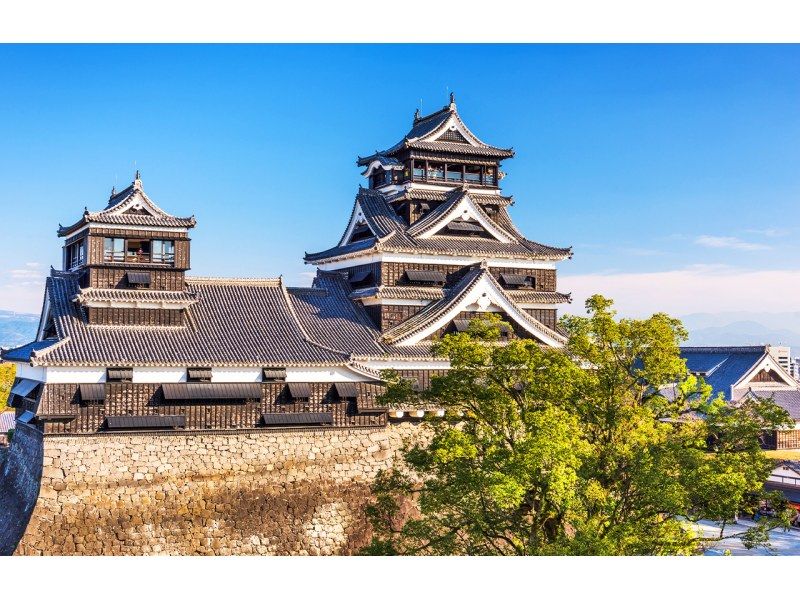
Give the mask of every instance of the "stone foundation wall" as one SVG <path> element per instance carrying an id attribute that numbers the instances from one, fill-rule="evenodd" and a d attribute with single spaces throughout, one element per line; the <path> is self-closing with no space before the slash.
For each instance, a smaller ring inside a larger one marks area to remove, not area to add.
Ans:
<path id="1" fill-rule="evenodd" d="M 44 437 L 41 486 L 33 514 L 15 553 L 25 555 L 252 554 L 275 555 L 315 555 L 352 554 L 368 542 L 370 533 L 363 508 L 370 495 L 369 484 L 379 470 L 392 466 L 404 442 L 420 436 L 421 427 L 407 423 L 382 429 L 343 429 L 193 434 Z"/>
<path id="2" fill-rule="evenodd" d="M 35 428 L 29 425 L 18 423 L 10 447 L 2 450 L 5 454 L 0 465 L 0 555 L 12 554 L 20 537 L 24 532 L 36 504 L 42 470 L 43 454 L 42 434 Z"/>

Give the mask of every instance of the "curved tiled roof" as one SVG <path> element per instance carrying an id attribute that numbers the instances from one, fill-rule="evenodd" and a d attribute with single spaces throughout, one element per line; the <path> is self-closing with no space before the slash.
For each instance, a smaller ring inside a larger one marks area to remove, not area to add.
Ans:
<path id="1" fill-rule="evenodd" d="M 487 144 L 479 139 L 465 124 L 458 113 L 455 102 L 451 98 L 451 102 L 438 111 L 423 117 L 416 116 L 412 127 L 403 139 L 389 148 L 366 157 L 359 157 L 356 162 L 361 167 L 382 156 L 391 156 L 406 148 L 413 148 L 462 154 L 488 156 L 498 158 L 508 158 L 514 155 L 513 148 L 504 149 Z M 459 129 L 465 133 L 466 143 L 461 143 L 436 139 L 449 127 L 448 123 L 457 125 Z"/>
<path id="2" fill-rule="evenodd" d="M 343 235 L 338 246 L 319 252 L 306 253 L 304 258 L 307 263 L 320 263 L 382 251 L 397 253 L 416 253 L 432 255 L 452 255 L 479 259 L 495 257 L 534 259 L 566 259 L 572 256 L 571 248 L 558 248 L 527 240 L 513 224 L 504 206 L 500 206 L 499 219 L 492 221 L 514 238 L 515 242 L 507 243 L 492 239 L 469 237 L 443 236 L 439 235 L 425 239 L 413 237 L 410 231 L 420 227 L 416 223 L 411 227 L 393 211 L 387 202 L 386 196 L 379 191 L 361 188 L 356 198 L 348 229 L 360 206 L 367 224 L 377 237 L 342 245 L 346 235 Z M 446 211 L 452 207 L 452 203 L 465 192 L 462 188 L 448 193 L 448 201 L 423 219 L 427 222 L 434 212 Z"/>
<path id="3" fill-rule="evenodd" d="M 136 226 L 190 228 L 196 226 L 195 217 L 176 217 L 165 212 L 160 208 L 144 193 L 142 185 L 137 172 L 137 177 L 131 185 L 122 191 L 111 196 L 107 205 L 103 210 L 96 212 L 85 211 L 81 219 L 69 226 L 60 226 L 58 230 L 58 236 L 65 236 L 79 229 L 88 223 L 99 223 L 113 225 L 132 225 Z M 143 206 L 137 210 L 135 206 Z"/>
<path id="4" fill-rule="evenodd" d="M 378 341 L 379 332 L 361 305 L 349 300 L 350 287 L 342 274 L 318 271 L 313 288 L 288 288 L 292 304 L 302 326 L 312 340 L 333 350 L 348 354 L 380 354 L 386 352 Z"/>
<path id="5" fill-rule="evenodd" d="M 233 279 L 187 279 L 187 290 L 198 298 L 198 303 L 187 310 L 190 324 L 178 327 L 128 326 L 104 326 L 87 324 L 83 309 L 70 300 L 78 293 L 77 279 L 70 274 L 58 273 L 47 279 L 47 291 L 58 336 L 61 341 L 32 355 L 36 365 L 102 365 L 133 366 L 163 365 L 178 366 L 261 366 L 303 364 L 340 364 L 346 361 L 342 354 L 321 347 L 306 338 L 292 311 L 280 279 L 241 281 Z"/>

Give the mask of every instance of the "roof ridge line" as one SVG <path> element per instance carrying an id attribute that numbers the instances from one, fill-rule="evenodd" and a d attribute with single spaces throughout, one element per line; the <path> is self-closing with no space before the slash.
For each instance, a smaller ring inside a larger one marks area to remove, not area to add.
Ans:
<path id="1" fill-rule="evenodd" d="M 188 283 L 193 283 L 203 285 L 212 285 L 215 283 L 225 284 L 229 286 L 277 286 L 281 284 L 281 277 L 266 277 L 262 278 L 250 277 L 219 277 L 187 276 L 184 280 Z"/>

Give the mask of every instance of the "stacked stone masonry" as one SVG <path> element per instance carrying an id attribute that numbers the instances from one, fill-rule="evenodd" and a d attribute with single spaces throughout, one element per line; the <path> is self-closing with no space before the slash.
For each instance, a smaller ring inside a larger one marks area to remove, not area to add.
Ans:
<path id="1" fill-rule="evenodd" d="M 378 471 L 396 465 L 399 449 L 407 442 L 420 437 L 422 428 L 411 422 L 382 429 L 310 430 L 200 434 L 135 434 L 82 437 L 44 436 L 41 487 L 29 524 L 15 552 L 21 555 L 129 555 L 152 554 L 179 555 L 322 555 L 353 554 L 369 542 L 370 529 L 363 510 L 370 496 L 370 483 Z"/>

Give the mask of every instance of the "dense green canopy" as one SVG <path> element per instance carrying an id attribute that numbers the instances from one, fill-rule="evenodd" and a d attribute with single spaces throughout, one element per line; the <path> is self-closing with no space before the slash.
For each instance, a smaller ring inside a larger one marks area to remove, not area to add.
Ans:
<path id="1" fill-rule="evenodd" d="M 740 513 L 755 509 L 766 496 L 761 487 L 772 466 L 758 444 L 761 431 L 789 424 L 788 415 L 770 400 L 733 407 L 712 396 L 712 388 L 688 374 L 678 348 L 687 335 L 680 322 L 661 313 L 643 320 L 616 319 L 611 301 L 596 295 L 586 302 L 588 317 L 565 316 L 560 322 L 570 337 L 564 350 L 545 349 L 530 339 L 498 344 L 500 321 L 496 316 L 473 320 L 468 332 L 447 335 L 433 347 L 436 354 L 450 359 L 450 373 L 433 380 L 431 389 L 418 398 L 407 382 L 390 373 L 385 403 L 432 402 L 446 408 L 445 418 L 426 420 L 427 439 L 405 449 L 401 465 L 378 476 L 374 485 L 375 501 L 369 511 L 375 534 L 367 554 L 596 555 L 693 554 L 705 545 L 692 522 L 707 518 L 722 523 L 722 530 Z M 765 543 L 769 528 L 786 523 L 782 507 L 778 518 L 762 520 L 742 538 L 747 545 Z M 781 500 L 772 494 L 773 505 Z"/>

